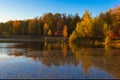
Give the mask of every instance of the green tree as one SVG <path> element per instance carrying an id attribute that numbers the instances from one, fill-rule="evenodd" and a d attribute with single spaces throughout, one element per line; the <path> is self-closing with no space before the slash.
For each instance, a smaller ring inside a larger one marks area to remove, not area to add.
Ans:
<path id="1" fill-rule="evenodd" d="M 92 30 L 92 36 L 95 38 L 103 38 L 104 36 L 104 31 L 105 31 L 104 27 L 105 22 L 100 18 L 97 17 L 93 19 L 93 22 L 92 27 L 93 25 Z M 103 30 L 103 29 L 104 29 L 104 30 Z"/>
<path id="2" fill-rule="evenodd" d="M 21 34 L 26 35 L 27 35 L 28 31 L 28 27 L 29 23 L 28 21 L 21 21 L 21 25 L 22 23 L 21 28 Z"/>
<path id="3" fill-rule="evenodd" d="M 4 23 L 0 23 L 0 34 L 5 30 L 3 28 L 5 27 Z"/>
<path id="4" fill-rule="evenodd" d="M 80 22 L 80 16 L 76 13 L 71 22 L 68 28 L 68 33 L 71 34 L 73 34 L 71 33 L 75 30 L 76 26 L 77 23 Z"/>
<path id="5" fill-rule="evenodd" d="M 38 33 L 38 22 L 37 18 L 33 18 L 35 19 L 30 20 L 29 24 L 28 29 L 29 34 L 33 35 L 37 35 Z"/>
<path id="6" fill-rule="evenodd" d="M 68 35 L 69 37 L 69 33 L 70 35 L 72 31 L 71 30 L 71 23 L 73 19 L 73 15 L 68 15 L 66 18 L 66 25 L 68 29 Z"/>
<path id="7" fill-rule="evenodd" d="M 4 23 L 5 27 L 4 27 L 3 31 L 8 32 L 11 34 L 12 34 L 13 22 L 15 21 L 8 21 Z"/>
<path id="8" fill-rule="evenodd" d="M 42 18 L 39 18 L 38 29 L 38 34 L 42 36 L 43 34 L 43 26 L 44 24 L 42 20 L 40 19 Z"/>

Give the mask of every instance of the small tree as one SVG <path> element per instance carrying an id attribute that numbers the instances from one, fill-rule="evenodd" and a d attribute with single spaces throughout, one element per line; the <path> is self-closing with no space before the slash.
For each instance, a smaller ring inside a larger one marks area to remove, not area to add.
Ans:
<path id="1" fill-rule="evenodd" d="M 45 23 L 43 27 L 44 31 L 44 36 L 47 36 L 48 30 L 49 28 L 47 23 Z"/>
<path id="2" fill-rule="evenodd" d="M 47 41 L 46 37 L 48 33 L 48 30 L 49 28 L 47 23 L 45 23 L 43 27 L 44 31 L 45 41 Z"/>
<path id="3" fill-rule="evenodd" d="M 63 27 L 63 35 L 64 41 L 65 41 L 68 35 L 68 30 L 67 32 L 68 29 L 66 25 Z"/>
<path id="4" fill-rule="evenodd" d="M 63 36 L 65 39 L 68 35 L 68 30 L 67 32 L 68 29 L 66 25 L 63 27 Z"/>

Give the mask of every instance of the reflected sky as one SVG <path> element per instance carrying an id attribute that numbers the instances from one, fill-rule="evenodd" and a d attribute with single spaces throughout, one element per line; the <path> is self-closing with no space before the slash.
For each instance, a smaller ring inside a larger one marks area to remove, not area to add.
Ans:
<path id="1" fill-rule="evenodd" d="M 98 79 L 103 78 L 107 79 L 114 78 L 120 78 L 120 68 L 119 70 L 120 62 L 120 53 L 119 55 L 120 50 L 118 49 L 109 49 L 109 51 L 104 48 L 94 47 L 96 48 L 87 47 L 86 49 L 84 46 L 78 47 L 76 45 L 70 44 L 72 45 L 64 44 L 48 44 L 44 46 L 44 43 L 19 43 L 8 43 L 8 46 L 7 43 L 0 43 L 0 45 L 5 45 L 4 47 L 0 46 L 0 79 L 9 78 L 17 78 L 21 79 L 25 78 L 29 78 L 34 79 L 32 78 L 53 79 L 82 79 L 94 79 L 92 78 Z M 9 49 L 8 47 L 9 45 Z"/>

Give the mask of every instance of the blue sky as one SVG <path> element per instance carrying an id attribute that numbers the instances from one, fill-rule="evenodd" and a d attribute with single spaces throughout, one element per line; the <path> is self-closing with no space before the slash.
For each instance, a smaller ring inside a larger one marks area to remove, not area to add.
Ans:
<path id="1" fill-rule="evenodd" d="M 44 14 L 49 12 L 56 13 L 62 13 L 73 14 L 73 16 L 76 12 L 77 13 L 81 16 L 82 16 L 85 10 L 89 10 L 92 14 L 92 16 L 100 15 L 99 14 L 100 12 L 104 12 L 109 9 L 112 8 L 116 7 L 116 6 L 120 5 L 120 0 L 0 0 L 0 22 L 4 22 L 10 20 L 14 20 L 19 19 L 17 20 L 22 19 L 20 20 L 27 19 L 34 18 L 34 17 L 43 15 Z"/>

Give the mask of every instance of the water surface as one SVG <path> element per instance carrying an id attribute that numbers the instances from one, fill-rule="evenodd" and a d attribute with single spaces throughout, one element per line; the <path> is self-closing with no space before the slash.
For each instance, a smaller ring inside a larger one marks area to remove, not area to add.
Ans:
<path id="1" fill-rule="evenodd" d="M 85 46 L 78 46 L 74 44 L 54 44 L 39 42 L 28 42 L 10 43 L 6 43 L 2 42 L 4 43 L 0 43 L 0 79 L 6 79 L 10 78 L 15 79 L 23 79 L 27 78 L 32 79 L 94 79 L 102 79 L 100 78 L 109 79 L 119 79 L 120 77 L 120 50 L 118 49 L 106 47 Z"/>

